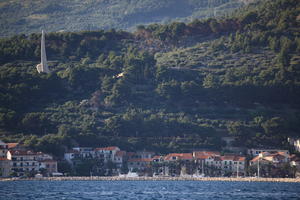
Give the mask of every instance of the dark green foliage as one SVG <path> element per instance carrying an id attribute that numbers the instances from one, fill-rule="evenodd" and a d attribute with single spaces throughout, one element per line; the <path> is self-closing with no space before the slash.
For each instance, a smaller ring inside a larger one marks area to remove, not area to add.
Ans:
<path id="1" fill-rule="evenodd" d="M 294 21 L 299 4 L 289 0 L 278 0 L 250 5 L 244 13 L 240 11 L 233 18 L 196 20 L 188 24 L 178 22 L 165 25 L 154 24 L 147 26 L 140 26 L 134 34 L 115 30 L 72 33 L 51 33 L 46 35 L 47 49 L 51 74 L 38 74 L 34 67 L 39 61 L 39 41 L 40 35 L 34 34 L 27 36 L 22 35 L 0 40 L 1 63 L 0 70 L 0 116 L 1 138 L 8 140 L 18 140 L 34 149 L 52 153 L 60 157 L 64 151 L 73 146 L 90 146 L 94 147 L 115 145 L 125 150 L 131 151 L 146 149 L 162 153 L 171 152 L 186 152 L 198 149 L 220 149 L 224 144 L 220 137 L 230 135 L 236 137 L 236 146 L 285 146 L 286 137 L 299 135 L 300 69 L 300 60 L 299 21 Z M 92 169 L 88 162 L 78 166 L 87 176 L 90 171 L 104 172 L 99 169 Z M 195 42 L 199 43 L 195 46 L 191 47 Z"/>
<path id="2" fill-rule="evenodd" d="M 79 1 L 70 3 L 68 0 L 54 0 L 47 2 L 40 0 L 33 1 L 27 0 L 21 2 L 15 1 L 11 1 L 3 2 L 0 6 L 1 29 L 0 36 L 8 36 L 13 34 L 38 32 L 42 29 L 46 28 L 48 32 L 59 31 L 80 31 L 84 30 L 89 31 L 114 28 L 123 29 L 134 29 L 135 25 L 154 23 L 156 22 L 165 23 L 176 20 L 183 21 L 188 21 L 192 18 L 205 18 L 213 16 L 214 14 L 221 15 L 225 13 L 229 13 L 234 9 L 244 4 L 242 2 L 233 0 L 188 0 L 184 1 L 178 0 L 112 0 L 83 2 Z M 92 45 L 103 45 L 100 40 Z M 173 29 L 176 31 L 180 31 L 179 27 Z"/>

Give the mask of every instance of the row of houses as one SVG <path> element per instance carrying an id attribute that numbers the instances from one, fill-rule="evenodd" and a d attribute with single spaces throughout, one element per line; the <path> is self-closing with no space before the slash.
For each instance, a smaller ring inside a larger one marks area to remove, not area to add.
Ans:
<path id="1" fill-rule="evenodd" d="M 72 166 L 76 165 L 77 160 L 81 161 L 85 159 L 97 159 L 102 161 L 102 163 L 112 163 L 115 167 L 112 175 L 116 175 L 128 172 L 136 172 L 140 175 L 155 176 L 183 176 L 187 175 L 202 176 L 244 176 L 248 175 L 255 176 L 268 176 L 268 174 L 259 173 L 259 167 L 263 169 L 264 166 L 271 166 L 275 169 L 287 165 L 299 170 L 300 162 L 299 157 L 290 154 L 288 150 L 274 149 L 248 149 L 244 155 L 238 154 L 226 154 L 222 156 L 220 152 L 212 151 L 194 151 L 190 153 L 172 153 L 165 155 L 157 155 L 153 152 L 146 151 L 128 152 L 120 150 L 120 148 L 115 146 L 100 148 L 82 147 L 75 147 L 70 151 L 65 153 L 64 157 Z M 248 172 L 250 167 L 252 169 L 252 173 Z M 128 170 L 121 171 L 125 168 Z"/>
<path id="2" fill-rule="evenodd" d="M 29 150 L 23 146 L 17 143 L 5 143 L 0 140 L 0 177 L 17 176 L 33 176 L 40 173 L 45 176 L 51 176 L 54 174 L 58 173 L 57 168 L 57 161 L 53 159 L 53 156 L 40 152 L 36 152 Z"/>
<path id="3" fill-rule="evenodd" d="M 267 151 L 262 151 L 260 152 L 249 161 L 249 167 L 248 174 L 251 175 L 261 176 L 268 177 L 299 177 L 300 175 L 300 157 L 299 157 L 294 154 L 290 155 L 288 151 L 284 150 L 279 151 L 277 150 L 265 150 Z"/>
<path id="4" fill-rule="evenodd" d="M 76 168 L 77 165 L 93 160 L 97 160 L 91 170 L 97 175 L 114 175 L 125 174 L 129 172 L 135 172 L 140 175 L 151 176 L 247 176 L 284 176 L 289 173 L 285 171 L 288 167 L 294 170 L 293 174 L 300 171 L 300 158 L 295 155 L 290 155 L 289 151 L 278 149 L 249 149 L 243 154 L 239 153 L 235 154 L 222 154 L 216 151 L 195 151 L 188 153 L 172 153 L 165 155 L 157 155 L 153 152 L 146 151 L 128 152 L 122 150 L 116 146 L 97 148 L 87 147 L 75 147 L 64 154 L 64 159 L 69 163 L 72 168 Z M 40 152 L 36 152 L 27 149 L 17 143 L 5 143 L 0 140 L 0 176 L 32 176 L 38 173 L 48 176 L 57 174 L 57 162 L 51 155 Z"/>
<path id="5" fill-rule="evenodd" d="M 238 155 L 222 155 L 218 152 L 206 151 L 196 151 L 189 153 L 173 153 L 165 155 L 157 155 L 153 152 L 146 151 L 130 152 L 126 152 L 117 147 L 113 146 L 111 147 L 98 148 L 80 147 L 75 147 L 70 151 L 65 153 L 64 158 L 72 165 L 76 165 L 76 161 L 82 159 L 100 159 L 105 163 L 110 162 L 116 165 L 115 174 L 121 173 L 120 168 L 126 168 L 130 172 L 137 172 L 141 175 L 147 175 L 151 176 L 155 175 L 166 176 L 189 175 L 194 174 L 200 175 L 201 174 L 214 175 L 218 170 L 219 175 L 232 174 L 245 175 L 246 157 Z"/>

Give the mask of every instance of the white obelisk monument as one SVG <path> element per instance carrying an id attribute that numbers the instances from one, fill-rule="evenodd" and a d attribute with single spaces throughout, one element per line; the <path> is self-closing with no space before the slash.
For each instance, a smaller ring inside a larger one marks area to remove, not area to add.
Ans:
<path id="1" fill-rule="evenodd" d="M 47 64 L 46 52 L 45 47 L 45 35 L 43 29 L 42 31 L 41 46 L 41 63 L 36 66 L 38 72 L 41 73 L 50 73 L 50 71 Z"/>

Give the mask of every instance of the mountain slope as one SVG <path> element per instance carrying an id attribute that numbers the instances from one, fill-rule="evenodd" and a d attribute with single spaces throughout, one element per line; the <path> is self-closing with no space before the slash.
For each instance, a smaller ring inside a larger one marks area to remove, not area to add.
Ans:
<path id="1" fill-rule="evenodd" d="M 214 15 L 220 15 L 228 13 L 234 9 L 243 5 L 243 1 L 235 0 L 188 0 L 184 1 L 176 0 L 98 0 L 79 1 L 62 0 L 54 0 L 48 1 L 44 0 L 30 1 L 32 0 L 18 1 L 20 0 L 4 1 L 0 1 L 0 25 L 1 29 L 0 36 L 10 36 L 14 34 L 25 33 L 40 32 L 41 28 L 50 32 L 63 30 L 68 31 L 95 30 L 116 28 L 119 29 L 133 29 L 137 24 L 158 23 L 164 23 L 176 20 L 187 21 L 196 18 L 210 17 Z"/>
<path id="2" fill-rule="evenodd" d="M 51 74 L 38 74 L 34 67 L 39 61 L 39 34 L 17 36 L 0 40 L 0 106 L 1 137 L 5 140 L 18 140 L 35 149 L 61 155 L 66 148 L 76 145 L 88 146 L 116 145 L 126 150 L 147 149 L 159 152 L 183 152 L 195 149 L 221 149 L 225 146 L 220 137 L 231 136 L 236 138 L 235 146 L 242 147 L 267 146 L 287 148 L 286 137 L 299 136 L 300 110 L 300 71 L 299 2 L 291 0 L 278 0 L 261 2 L 251 5 L 230 17 L 219 19 L 196 20 L 187 24 L 178 22 L 164 25 L 139 26 L 136 32 L 132 33 L 121 31 L 103 31 L 68 33 L 50 33 L 46 35 L 47 53 L 50 61 Z"/>

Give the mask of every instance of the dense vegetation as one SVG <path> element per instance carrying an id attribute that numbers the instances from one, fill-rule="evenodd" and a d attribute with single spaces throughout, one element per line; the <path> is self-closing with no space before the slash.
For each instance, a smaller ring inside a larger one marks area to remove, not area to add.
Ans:
<path id="1" fill-rule="evenodd" d="M 75 0 L 53 0 L 49 1 L 45 0 L 25 0 L 21 1 L 15 0 L 10 1 L 0 1 L 0 36 L 10 36 L 14 34 L 40 32 L 41 29 L 45 29 L 49 32 L 58 31 L 73 31 L 90 30 L 109 29 L 113 28 L 120 29 L 134 29 L 136 25 L 141 24 L 156 23 L 168 23 L 172 21 L 189 21 L 196 18 L 207 18 L 215 15 L 220 16 L 231 11 L 235 8 L 239 7 L 244 4 L 242 0 L 187 0 L 183 1 L 179 0 L 87 0 L 83 1 Z"/>
<path id="2" fill-rule="evenodd" d="M 0 106 L 1 137 L 8 141 L 18 140 L 35 149 L 60 155 L 68 148 L 76 145 L 87 146 L 97 146 L 116 145 L 125 150 L 148 149 L 160 153 L 201 149 L 211 149 L 220 150 L 224 145 L 220 137 L 227 136 L 237 137 L 235 145 L 244 147 L 267 146 L 286 148 L 286 137 L 291 136 L 299 136 L 300 110 L 300 90 L 299 86 L 300 58 L 300 5 L 298 1 L 288 0 L 277 0 L 252 4 L 231 17 L 220 19 L 195 20 L 189 24 L 175 23 L 160 25 L 139 26 L 135 34 L 117 30 L 71 33 L 51 33 L 46 35 L 47 49 L 51 74 L 38 74 L 34 67 L 39 61 L 39 34 L 20 35 L 0 40 Z"/>

